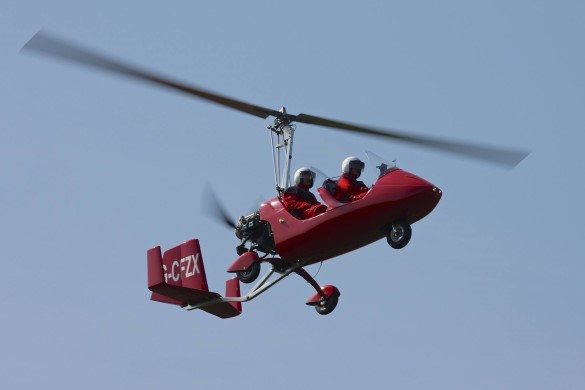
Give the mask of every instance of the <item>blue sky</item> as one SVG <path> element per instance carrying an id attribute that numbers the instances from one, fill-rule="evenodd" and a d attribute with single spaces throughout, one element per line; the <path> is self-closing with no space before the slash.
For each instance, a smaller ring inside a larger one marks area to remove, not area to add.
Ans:
<path id="1" fill-rule="evenodd" d="M 213 389 L 270 385 L 281 389 L 380 387 L 407 389 L 581 389 L 585 384 L 585 274 L 582 221 L 585 216 L 582 145 L 584 140 L 585 60 L 583 53 L 585 5 L 579 1 L 309 2 L 188 2 L 128 4 L 106 0 L 95 4 L 3 0 L 0 4 L 0 234 L 4 278 L 0 288 L 0 387 L 29 389 L 44 386 L 86 389 L 183 387 Z M 192 238 L 200 238 L 210 288 L 222 292 L 237 241 L 233 234 L 201 213 L 201 199 L 206 182 L 212 185 L 233 215 L 246 214 L 259 198 L 273 197 L 274 179 L 266 121 L 175 93 L 40 57 L 18 53 L 21 47 L 41 28 L 136 64 L 259 105 L 381 127 L 533 150 L 513 171 L 390 142 L 298 124 L 293 167 L 314 166 L 336 176 L 345 157 L 371 150 L 439 186 L 445 194 L 433 214 L 413 226 L 413 240 L 400 252 L 381 241 L 323 264 L 316 279 L 322 284 L 335 284 L 342 293 L 337 310 L 325 317 L 303 304 L 313 291 L 296 275 L 245 306 L 243 316 L 226 320 L 149 301 L 146 279 L 146 249 L 159 244 L 165 249 Z"/>

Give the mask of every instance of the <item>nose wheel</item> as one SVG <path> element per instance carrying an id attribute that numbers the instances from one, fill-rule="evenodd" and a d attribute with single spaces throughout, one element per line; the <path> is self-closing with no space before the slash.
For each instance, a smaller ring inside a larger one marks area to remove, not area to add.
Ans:
<path id="1" fill-rule="evenodd" d="M 411 238 L 412 232 L 411 225 L 404 221 L 395 221 L 392 225 L 390 229 L 387 234 L 387 241 L 390 246 L 395 249 L 400 249 L 405 247 L 409 242 Z"/>

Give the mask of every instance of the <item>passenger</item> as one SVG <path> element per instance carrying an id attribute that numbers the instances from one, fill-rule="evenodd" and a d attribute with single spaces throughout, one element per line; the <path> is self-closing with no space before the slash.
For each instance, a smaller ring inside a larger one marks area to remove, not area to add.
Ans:
<path id="1" fill-rule="evenodd" d="M 308 219 L 323 213 L 327 210 L 326 206 L 317 201 L 316 197 L 308 190 L 313 186 L 313 182 L 316 174 L 308 168 L 300 168 L 295 172 L 294 179 L 295 185 L 286 189 L 284 192 L 282 200 L 285 207 L 292 215 L 299 219 Z"/>
<path id="2" fill-rule="evenodd" d="M 333 195 L 338 200 L 342 202 L 351 202 L 363 198 L 369 189 L 362 181 L 356 180 L 360 177 L 365 165 L 358 157 L 350 156 L 343 161 L 342 166 L 342 175 L 337 183 L 337 187 Z"/>

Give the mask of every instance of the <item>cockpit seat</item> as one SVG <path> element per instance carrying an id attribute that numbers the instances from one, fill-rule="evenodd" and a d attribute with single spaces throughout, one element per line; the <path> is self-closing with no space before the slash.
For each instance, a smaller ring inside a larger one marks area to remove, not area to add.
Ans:
<path id="1" fill-rule="evenodd" d="M 321 187 L 318 188 L 318 192 L 320 196 L 326 205 L 330 208 L 334 208 L 345 204 L 345 203 L 338 201 L 334 196 L 335 191 L 337 187 L 337 181 L 332 179 L 326 179 Z"/>

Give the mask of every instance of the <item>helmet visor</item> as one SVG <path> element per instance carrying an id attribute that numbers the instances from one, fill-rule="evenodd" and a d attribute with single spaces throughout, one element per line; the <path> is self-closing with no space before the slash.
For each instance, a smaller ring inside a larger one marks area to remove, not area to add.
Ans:
<path id="1" fill-rule="evenodd" d="M 363 162 L 358 160 L 359 161 L 350 161 L 349 164 L 349 169 L 350 171 L 355 169 L 359 170 L 360 173 L 363 172 L 365 165 Z"/>

